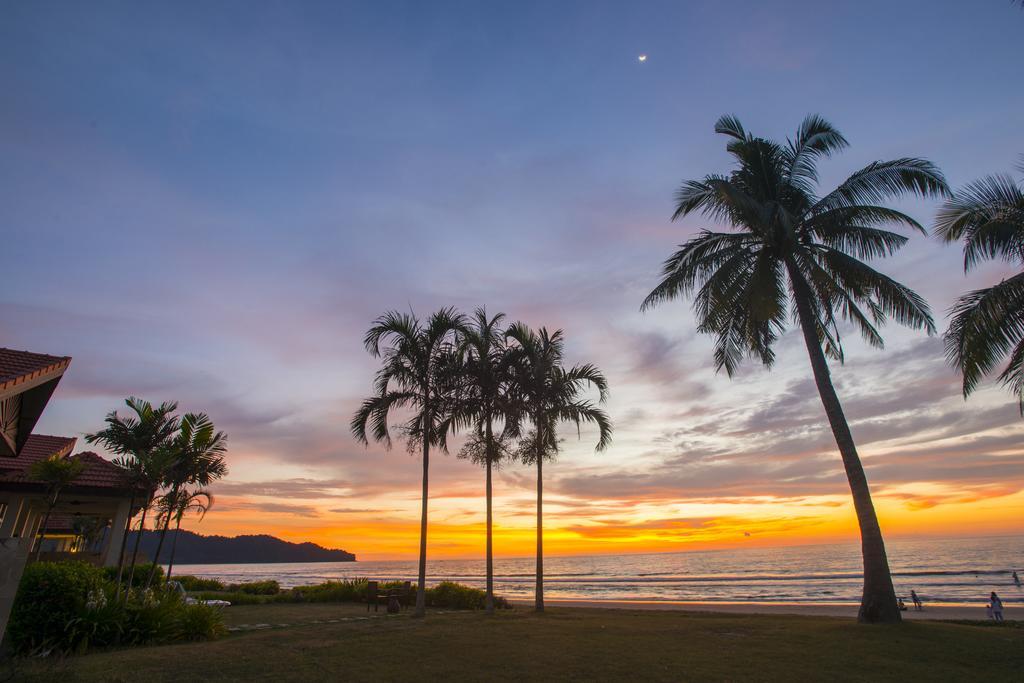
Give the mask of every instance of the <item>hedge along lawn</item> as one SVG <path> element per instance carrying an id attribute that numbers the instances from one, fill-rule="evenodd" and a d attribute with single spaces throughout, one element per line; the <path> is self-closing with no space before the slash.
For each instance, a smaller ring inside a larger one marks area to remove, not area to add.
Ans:
<path id="1" fill-rule="evenodd" d="M 629 679 L 658 680 L 895 680 L 1017 680 L 1024 667 L 1024 628 L 917 622 L 891 626 L 862 626 L 849 619 L 799 616 L 737 615 L 568 608 L 554 608 L 540 616 L 522 608 L 489 616 L 481 612 L 429 613 L 424 620 L 401 615 L 332 623 L 308 623 L 281 628 L 237 633 L 217 641 L 149 647 L 98 653 L 52 662 L 19 660 L 14 677 L 24 681 L 102 681 L 265 680 L 416 680 Z M 296 624 L 304 609 L 316 619 L 330 612 L 366 615 L 342 605 L 268 605 L 248 607 L 235 613 L 247 619 L 269 622 L 286 615 Z"/>

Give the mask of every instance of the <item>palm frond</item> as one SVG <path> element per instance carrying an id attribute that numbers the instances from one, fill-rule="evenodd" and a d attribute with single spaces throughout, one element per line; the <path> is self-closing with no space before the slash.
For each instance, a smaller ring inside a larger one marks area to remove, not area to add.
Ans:
<path id="1" fill-rule="evenodd" d="M 942 173 L 932 162 L 918 158 L 901 158 L 896 160 L 874 162 L 853 174 L 838 187 L 818 202 L 818 211 L 868 204 L 876 204 L 883 200 L 911 195 L 923 197 L 950 197 L 950 190 Z"/>
<path id="2" fill-rule="evenodd" d="M 856 301 L 870 302 L 877 307 L 878 314 L 888 317 L 905 326 L 915 329 L 924 329 L 929 334 L 936 334 L 936 328 L 927 303 L 920 295 L 903 285 L 875 270 L 866 264 L 836 249 L 822 248 L 820 262 L 846 293 Z"/>
<path id="3" fill-rule="evenodd" d="M 845 148 L 849 144 L 843 135 L 830 123 L 821 116 L 814 114 L 805 118 L 798 129 L 794 140 L 788 141 L 788 147 L 785 155 L 787 166 L 787 175 L 790 181 L 799 185 L 804 192 L 811 193 L 813 184 L 819 180 L 816 165 L 818 158 L 830 156 L 833 152 Z"/>
<path id="4" fill-rule="evenodd" d="M 1016 348 L 1024 338 L 1024 272 L 988 288 L 973 291 L 959 299 L 951 311 L 952 317 L 950 326 L 945 336 L 945 347 L 948 361 L 963 374 L 963 392 L 965 397 L 974 391 L 982 378 L 994 369 L 1002 357 L 1016 353 Z M 1014 382 L 1014 356 L 1003 381 Z"/>
<path id="5" fill-rule="evenodd" d="M 1008 175 L 993 175 L 971 183 L 957 193 L 940 208 L 936 220 L 935 231 L 942 240 L 949 242 L 964 239 L 965 269 L 970 269 L 980 261 L 986 259 L 1003 258 L 1009 260 L 1024 261 L 1024 193 Z"/>
<path id="6" fill-rule="evenodd" d="M 716 133 L 727 135 L 738 140 L 745 140 L 747 135 L 741 123 L 735 115 L 722 115 L 715 124 L 714 129 Z"/>

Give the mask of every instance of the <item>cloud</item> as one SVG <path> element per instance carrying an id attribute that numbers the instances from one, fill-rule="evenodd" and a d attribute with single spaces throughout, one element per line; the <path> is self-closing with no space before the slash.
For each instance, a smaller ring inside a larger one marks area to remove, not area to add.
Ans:
<path id="1" fill-rule="evenodd" d="M 334 497 L 345 494 L 351 487 L 352 483 L 344 480 L 324 480 L 301 478 L 265 481 L 255 482 L 241 482 L 223 481 L 215 484 L 215 492 L 230 495 L 242 495 L 288 499 L 298 498 L 311 499 L 318 499 Z"/>
<path id="2" fill-rule="evenodd" d="M 287 503 L 243 501 L 233 501 L 223 502 L 218 499 L 217 506 L 218 511 L 252 511 L 273 514 L 283 514 L 307 517 L 318 517 L 320 513 L 315 507 L 307 505 L 299 505 Z"/>
<path id="3" fill-rule="evenodd" d="M 603 520 L 596 523 L 569 526 L 566 530 L 584 537 L 597 540 L 634 540 L 646 537 L 652 537 L 667 543 L 693 542 L 709 538 L 735 537 L 746 536 L 766 530 L 775 533 L 809 529 L 822 523 L 819 517 L 809 516 L 770 517 L 755 519 L 736 517 L 678 517 L 649 519 L 637 522 L 622 520 Z"/>

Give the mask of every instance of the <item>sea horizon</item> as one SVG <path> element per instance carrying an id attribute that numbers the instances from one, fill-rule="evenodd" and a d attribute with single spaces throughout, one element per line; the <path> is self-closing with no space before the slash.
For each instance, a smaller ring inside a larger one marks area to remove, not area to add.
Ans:
<path id="1" fill-rule="evenodd" d="M 859 542 L 850 542 L 758 548 L 720 549 L 646 553 L 545 556 L 545 584 L 547 596 L 554 599 L 660 602 L 858 603 L 862 580 Z M 934 538 L 909 540 L 896 538 L 886 544 L 897 594 L 907 599 L 910 589 L 932 604 L 983 604 L 989 593 L 996 590 L 1007 603 L 1024 603 L 1024 588 L 1014 585 L 1011 572 L 1024 573 L 1024 535 Z M 178 564 L 179 573 L 219 579 L 228 583 L 272 579 L 286 588 L 343 579 L 417 580 L 416 559 L 343 562 L 215 564 Z M 511 599 L 530 599 L 534 585 L 533 557 L 495 558 L 495 591 Z M 454 581 L 477 587 L 484 586 L 484 559 L 428 558 L 427 582 Z"/>

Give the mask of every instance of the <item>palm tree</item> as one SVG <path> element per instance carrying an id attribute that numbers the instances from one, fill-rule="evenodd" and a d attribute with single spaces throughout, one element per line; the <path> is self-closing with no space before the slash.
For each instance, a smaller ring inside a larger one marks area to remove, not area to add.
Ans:
<path id="1" fill-rule="evenodd" d="M 512 407 L 510 403 L 511 357 L 506 348 L 504 331 L 500 327 L 505 316 L 501 313 L 489 318 L 485 309 L 479 307 L 459 335 L 458 349 L 460 382 L 450 420 L 453 426 L 472 429 L 471 434 L 458 456 L 469 459 L 485 468 L 486 526 L 486 587 L 485 608 L 488 613 L 494 612 L 493 583 L 493 552 L 492 471 L 508 454 L 507 442 L 513 419 Z M 500 425 L 501 433 L 495 433 Z"/>
<path id="2" fill-rule="evenodd" d="M 804 120 L 793 139 L 784 144 L 748 134 L 736 118 L 724 115 L 714 129 L 730 138 L 727 148 L 738 164 L 730 175 L 711 175 L 682 183 L 673 220 L 698 212 L 729 224 L 733 232 L 700 231 L 665 262 L 660 283 L 643 302 L 643 309 L 693 293 L 699 332 L 716 335 L 715 364 L 731 377 L 743 357 L 754 357 L 770 368 L 774 360 L 773 345 L 784 331 L 791 312 L 800 326 L 819 393 L 846 470 L 861 531 L 864 568 L 864 590 L 858 619 L 863 622 L 894 622 L 900 620 L 884 546 L 865 474 L 848 424 L 831 380 L 826 357 L 843 362 L 839 317 L 851 323 L 872 347 L 882 348 L 883 341 L 876 327 L 890 317 L 902 324 L 934 334 L 934 324 L 926 302 L 914 292 L 859 260 L 888 256 L 903 246 L 908 239 L 883 227 L 900 226 L 924 232 L 923 228 L 906 214 L 877 204 L 890 197 L 949 195 L 942 173 L 926 159 L 908 158 L 870 163 L 823 197 L 816 196 L 817 162 L 849 144 L 839 131 L 821 117 L 811 115 Z"/>
<path id="3" fill-rule="evenodd" d="M 132 491 L 129 504 L 129 517 L 126 522 L 125 535 L 127 540 L 136 501 L 136 491 L 144 491 L 141 509 L 141 517 L 130 564 L 129 586 L 133 579 L 140 543 L 144 532 L 146 515 L 155 494 L 166 476 L 166 470 L 170 463 L 164 448 L 178 430 L 178 419 L 173 414 L 177 409 L 177 402 L 165 402 L 154 408 L 151 403 L 135 397 L 129 397 L 124 401 L 133 414 L 122 416 L 113 410 L 105 418 L 106 428 L 85 436 L 86 441 L 91 444 L 99 444 L 119 457 L 113 462 L 125 470 Z M 117 584 L 120 593 L 124 564 L 125 543 L 122 543 L 119 558 Z"/>
<path id="4" fill-rule="evenodd" d="M 224 432 L 216 431 L 213 423 L 206 414 L 187 413 L 182 417 L 178 433 L 166 448 L 172 460 L 164 483 L 170 490 L 169 494 L 173 500 L 177 500 L 185 486 L 190 485 L 205 487 L 228 474 L 224 457 L 227 447 L 227 436 Z M 172 517 L 166 516 L 160 532 L 151 570 L 146 583 L 147 587 L 151 585 L 156 575 L 159 559 Z"/>
<path id="5" fill-rule="evenodd" d="M 564 340 L 562 330 L 550 334 L 543 326 L 537 333 L 519 321 L 507 328 L 506 336 L 516 344 L 511 352 L 514 376 L 515 427 L 517 431 L 521 422 L 528 421 L 533 428 L 523 441 L 520 452 L 525 464 L 537 466 L 537 533 L 535 611 L 544 611 L 543 574 L 543 461 L 555 459 L 559 450 L 557 427 L 559 422 L 572 422 L 579 428 L 583 422 L 596 424 L 599 428 L 598 451 L 604 450 L 610 444 L 612 431 L 611 423 L 606 413 L 591 402 L 579 397 L 588 384 L 599 391 L 599 403 L 605 403 L 608 393 L 607 382 L 600 370 L 592 364 L 576 365 L 567 370 L 563 366 Z"/>
<path id="6" fill-rule="evenodd" d="M 1022 414 L 1024 414 L 1024 270 L 990 287 L 970 292 L 959 299 L 953 309 L 953 316 L 945 338 L 947 358 L 963 375 L 963 393 L 965 397 L 975 389 L 982 378 L 1008 355 L 1008 363 L 997 379 L 1017 395 Z M 936 231 L 943 240 L 950 242 L 964 239 L 964 272 L 986 259 L 1000 259 L 1024 266 L 1024 192 L 1007 174 L 987 177 L 966 186 L 942 207 L 937 217 Z M 1018 168 L 1024 174 L 1024 162 Z"/>
<path id="7" fill-rule="evenodd" d="M 84 468 L 85 463 L 78 458 L 55 455 L 32 463 L 28 473 L 30 478 L 45 483 L 47 488 L 47 509 L 40 529 L 35 558 L 38 562 L 51 514 L 57 503 L 61 491 L 78 477 Z"/>
<path id="8" fill-rule="evenodd" d="M 350 422 L 351 431 L 358 441 L 368 445 L 367 427 L 371 430 L 373 438 L 390 448 L 391 442 L 388 425 L 389 417 L 394 409 L 412 412 L 402 428 L 411 451 L 418 446 L 422 449 L 422 489 L 418 583 L 415 616 L 423 616 L 425 612 L 425 597 L 429 454 L 432 445 L 446 449 L 445 436 L 441 426 L 446 421 L 453 381 L 455 333 L 464 326 L 464 318 L 450 307 L 433 313 L 424 325 L 412 314 L 389 312 L 377 319 L 364 338 L 365 349 L 375 358 L 382 358 L 383 363 L 374 380 L 375 395 L 365 400 Z"/>
<path id="9" fill-rule="evenodd" d="M 167 572 L 165 578 L 169 581 L 171 576 L 176 548 L 176 542 L 179 535 L 182 518 L 189 512 L 195 511 L 201 520 L 213 505 L 214 498 L 211 492 L 202 489 L 192 491 L 185 489 L 179 489 L 175 491 L 171 491 L 161 497 L 158 503 L 159 518 L 168 522 L 172 519 L 175 523 L 175 530 L 172 540 Z"/>

